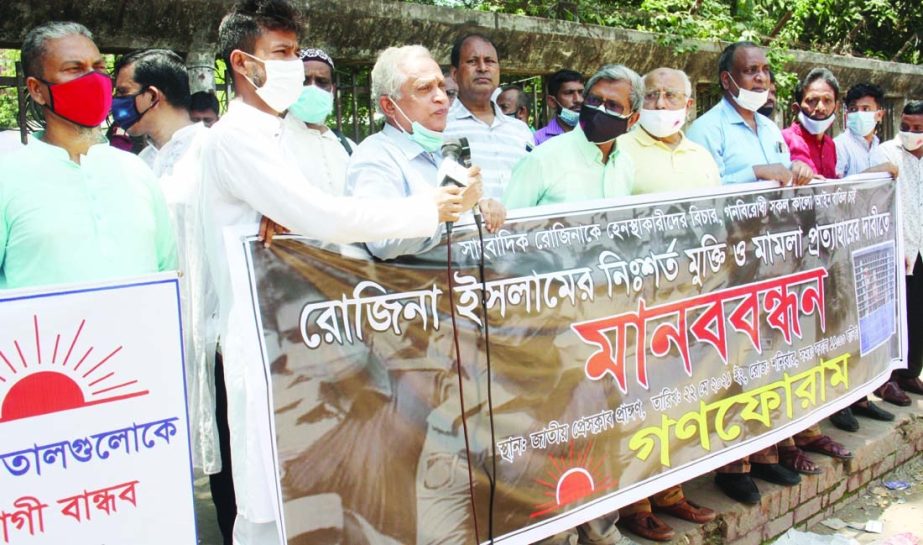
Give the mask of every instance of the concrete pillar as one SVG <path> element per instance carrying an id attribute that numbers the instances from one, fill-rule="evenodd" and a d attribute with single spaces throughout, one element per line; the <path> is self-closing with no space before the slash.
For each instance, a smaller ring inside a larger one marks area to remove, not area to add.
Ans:
<path id="1" fill-rule="evenodd" d="M 215 80 L 215 60 L 216 54 L 214 50 L 207 50 L 199 49 L 188 52 L 186 59 L 186 63 L 189 75 L 190 92 L 195 93 L 200 91 L 215 92 L 216 87 Z"/>

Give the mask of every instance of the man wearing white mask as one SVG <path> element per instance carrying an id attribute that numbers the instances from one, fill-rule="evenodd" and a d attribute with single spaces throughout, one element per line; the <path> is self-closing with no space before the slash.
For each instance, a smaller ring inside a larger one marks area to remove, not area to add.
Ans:
<path id="1" fill-rule="evenodd" d="M 325 121 L 333 110 L 336 90 L 333 77 L 334 63 L 327 53 L 320 49 L 303 49 L 299 54 L 304 67 L 305 79 L 301 94 L 296 102 L 290 106 L 285 117 L 285 131 L 282 137 L 283 154 L 299 166 L 303 174 L 313 184 L 327 193 L 339 196 L 344 194 L 347 167 L 349 156 L 356 147 L 355 143 L 327 127 Z"/>
<path id="2" fill-rule="evenodd" d="M 763 50 L 753 42 L 735 42 L 726 47 L 719 58 L 718 69 L 719 80 L 723 90 L 723 99 L 691 125 L 686 134 L 688 138 L 709 150 L 718 165 L 723 184 L 750 182 L 761 180 L 775 180 L 784 183 L 806 184 L 814 177 L 813 171 L 801 161 L 793 161 L 779 129 L 771 120 L 756 112 L 768 100 L 770 80 L 770 68 Z"/>
<path id="3" fill-rule="evenodd" d="M 721 185 L 721 180 L 717 165 L 707 149 L 687 138 L 681 130 L 686 122 L 688 110 L 693 105 L 691 82 L 684 72 L 669 68 L 657 68 L 644 77 L 645 88 L 644 101 L 639 120 L 640 127 L 617 138 L 617 148 L 631 157 L 636 167 L 633 194 L 655 193 Z"/>
<path id="4" fill-rule="evenodd" d="M 227 66 L 236 95 L 227 112 L 209 131 L 202 152 L 201 208 L 208 269 L 218 297 L 218 333 L 221 358 L 216 358 L 216 396 L 223 464 L 221 496 L 215 499 L 225 544 L 277 544 L 281 541 L 274 493 L 277 477 L 271 458 L 271 436 L 267 413 L 268 403 L 261 355 L 242 341 L 248 334 L 246 303 L 234 301 L 223 236 L 226 227 L 256 224 L 262 215 L 295 232 L 331 243 L 366 242 L 384 238 L 430 236 L 443 221 L 457 221 L 463 205 L 459 188 L 443 188 L 399 199 L 358 199 L 331 196 L 313 185 L 293 162 L 284 156 L 280 140 L 285 130 L 282 115 L 301 95 L 305 77 L 304 66 L 297 54 L 302 25 L 299 11 L 286 0 L 241 0 L 221 22 L 218 34 L 219 50 Z M 228 473 L 234 476 L 232 488 L 227 481 Z M 233 542 L 230 534 L 229 521 L 233 521 Z M 228 394 L 222 411 L 223 392 Z"/>
<path id="5" fill-rule="evenodd" d="M 874 393 L 894 405 L 909 406 L 913 401 L 905 392 L 923 395 L 923 382 L 919 379 L 923 365 L 923 339 L 919 334 L 923 321 L 923 252 L 923 101 L 915 100 L 907 102 L 902 113 L 899 134 L 893 139 L 881 144 L 871 155 L 870 160 L 872 165 L 888 162 L 898 166 L 899 174 L 897 181 L 903 207 L 903 229 L 906 275 L 907 316 L 908 340 L 908 368 L 894 371 L 889 381 Z"/>
<path id="6" fill-rule="evenodd" d="M 836 168 L 837 159 L 835 146 L 832 137 L 825 133 L 833 123 L 839 104 L 840 85 L 835 76 L 827 68 L 813 68 L 796 87 L 793 97 L 794 101 L 792 107 L 796 117 L 790 126 L 781 132 L 789 149 L 792 160 L 798 160 L 808 165 L 817 175 L 830 179 L 837 177 Z"/>
<path id="7" fill-rule="evenodd" d="M 896 178 L 898 174 L 897 167 L 888 162 L 880 165 L 871 165 L 871 154 L 879 147 L 879 139 L 876 133 L 878 125 L 882 122 L 884 114 L 883 104 L 884 92 L 877 84 L 859 83 L 851 87 L 845 95 L 844 104 L 846 108 L 846 131 L 834 138 L 837 156 L 836 168 L 838 176 L 843 177 L 863 172 L 886 171 Z"/>
<path id="8" fill-rule="evenodd" d="M 688 110 L 693 104 L 691 83 L 684 71 L 668 68 L 658 68 L 644 76 L 644 99 L 638 123 L 640 127 L 621 136 L 616 140 L 617 148 L 632 158 L 635 168 L 633 194 L 656 193 L 715 186 L 721 183 L 717 165 L 707 150 L 686 138 L 681 129 L 685 124 Z M 652 513 L 652 508 L 691 522 L 706 523 L 716 519 L 716 513 L 709 508 L 700 506 L 686 499 L 681 484 L 659 492 L 652 497 L 634 503 L 619 510 L 622 524 L 631 531 L 645 538 L 660 541 L 671 540 L 675 533 L 665 522 Z"/>

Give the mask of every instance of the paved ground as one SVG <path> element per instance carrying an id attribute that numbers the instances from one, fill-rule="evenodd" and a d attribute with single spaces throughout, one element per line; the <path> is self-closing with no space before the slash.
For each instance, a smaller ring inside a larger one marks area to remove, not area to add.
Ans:
<path id="1" fill-rule="evenodd" d="M 899 534 L 911 533 L 923 544 L 923 459 L 918 458 L 883 477 L 880 481 L 871 483 L 849 506 L 835 515 L 839 519 L 847 523 L 863 525 L 868 521 L 880 521 L 883 525 L 883 532 L 879 534 L 862 531 L 847 527 L 839 530 L 832 529 L 822 524 L 816 525 L 808 530 L 823 535 L 837 534 L 857 540 L 861 545 L 885 541 Z M 901 491 L 888 489 L 886 483 L 890 481 L 905 481 L 910 484 L 910 488 Z"/>
<path id="2" fill-rule="evenodd" d="M 197 472 L 194 486 L 195 497 L 194 504 L 199 545 L 221 545 L 221 536 L 216 522 L 214 506 L 212 502 L 207 477 Z"/>

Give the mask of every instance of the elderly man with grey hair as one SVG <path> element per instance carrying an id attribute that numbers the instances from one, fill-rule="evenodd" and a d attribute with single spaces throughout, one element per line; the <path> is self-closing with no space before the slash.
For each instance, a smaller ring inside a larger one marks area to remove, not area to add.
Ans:
<path id="1" fill-rule="evenodd" d="M 509 208 L 523 208 L 548 204 L 569 203 L 630 195 L 634 183 L 635 166 L 630 157 L 618 150 L 615 139 L 629 130 L 638 120 L 643 101 L 644 85 L 638 73 L 622 65 L 606 65 L 590 78 L 587 84 L 578 126 L 573 130 L 543 144 L 516 165 L 503 199 L 504 204 Z"/>
<path id="2" fill-rule="evenodd" d="M 386 120 L 382 131 L 370 136 L 356 148 L 347 167 L 346 193 L 353 196 L 378 198 L 405 197 L 430 191 L 441 182 L 437 178 L 442 160 L 441 149 L 449 104 L 442 72 L 427 49 L 417 44 L 399 47 L 390 47 L 381 52 L 371 72 L 373 101 Z M 411 239 L 391 239 L 366 244 L 369 251 L 381 260 L 424 252 L 439 243 L 442 231 L 441 225 L 430 237 Z M 479 201 L 482 191 L 480 168 L 474 166 L 469 169 L 461 212 L 469 210 Z M 505 220 L 505 211 L 498 201 L 483 199 L 479 204 L 489 230 L 496 230 Z"/>

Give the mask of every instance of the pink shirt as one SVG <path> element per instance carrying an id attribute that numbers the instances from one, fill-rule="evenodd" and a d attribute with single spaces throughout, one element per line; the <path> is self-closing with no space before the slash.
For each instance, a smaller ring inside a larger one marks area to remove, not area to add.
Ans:
<path id="1" fill-rule="evenodd" d="M 829 135 L 825 134 L 822 140 L 818 141 L 815 135 L 809 134 L 797 121 L 781 132 L 790 152 L 792 161 L 799 160 L 810 166 L 815 173 L 827 178 L 837 178 L 836 165 L 837 161 L 836 148 L 834 141 Z"/>

